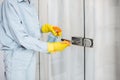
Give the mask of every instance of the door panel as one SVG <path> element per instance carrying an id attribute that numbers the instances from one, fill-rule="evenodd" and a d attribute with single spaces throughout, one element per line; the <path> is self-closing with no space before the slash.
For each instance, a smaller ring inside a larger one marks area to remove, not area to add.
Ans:
<path id="1" fill-rule="evenodd" d="M 93 43 L 95 44 L 95 38 L 94 38 L 96 35 L 95 31 L 96 33 L 95 28 L 95 0 L 85 0 L 85 36 L 86 38 L 90 38 L 93 39 Z M 85 69 L 85 76 L 86 80 L 95 80 L 97 79 L 94 79 L 95 71 L 95 54 L 97 54 L 93 51 L 95 51 L 95 45 L 93 45 L 93 48 L 90 48 L 86 47 L 85 50 L 85 66 L 86 64 Z"/>
<path id="2" fill-rule="evenodd" d="M 120 25 L 119 27 L 120 23 L 119 24 L 120 20 L 120 14 L 119 16 L 120 8 L 120 1 L 118 0 L 98 0 L 94 3 L 96 4 L 95 7 L 96 7 L 95 10 L 95 27 L 96 25 L 95 30 L 96 31 L 95 34 L 96 34 L 95 39 L 96 43 L 95 50 L 95 55 L 96 53 L 95 58 L 96 56 L 95 61 L 95 68 L 96 66 L 95 73 L 95 80 L 120 80 L 120 76 L 118 76 L 120 71 L 120 69 L 117 67 L 120 67 L 119 57 L 120 57 L 119 53 L 120 53 L 119 47 L 120 45 L 120 37 L 118 36 L 120 33 Z"/>
<path id="3" fill-rule="evenodd" d="M 61 27 L 63 31 L 63 38 L 71 40 L 71 38 L 72 36 L 83 37 L 84 35 L 83 17 L 83 1 L 81 0 L 52 0 L 48 0 L 48 22 L 52 24 L 57 25 Z M 51 62 L 50 62 L 51 67 L 49 68 L 51 73 L 49 79 L 52 80 L 84 80 L 84 51 L 83 47 L 76 46 L 72 46 L 68 48 L 64 51 L 65 52 L 55 54 L 50 56 Z"/>
<path id="4" fill-rule="evenodd" d="M 119 25 L 120 25 L 119 21 L 120 15 L 119 17 L 120 9 L 120 1 L 118 0 L 67 0 L 45 0 L 45 1 L 45 5 L 43 5 L 46 8 L 42 8 L 41 11 L 42 14 L 45 18 L 42 17 L 42 23 L 46 23 L 47 22 L 61 27 L 63 31 L 63 38 L 67 39 L 71 39 L 72 36 L 82 37 L 91 38 L 94 40 L 94 47 L 92 48 L 85 48 L 77 46 L 73 46 L 73 45 L 65 50 L 64 52 L 48 56 L 44 58 L 43 55 L 41 58 L 47 59 L 45 60 L 48 61 L 45 69 L 47 69 L 45 73 L 48 73 L 43 77 L 48 77 L 48 79 L 43 79 L 46 80 L 84 80 L 84 75 L 86 79 L 87 80 L 119 80 L 120 78 L 119 73 L 120 75 L 120 68 L 119 70 L 120 64 L 119 60 L 120 54 L 119 56 L 120 50 L 119 51 L 120 44 L 120 40 L 119 34 L 120 30 Z M 83 14 L 83 1 L 85 1 L 85 6 L 84 11 L 85 9 L 85 14 Z M 44 3 L 44 1 L 42 0 L 41 0 L 42 4 Z M 84 66 L 85 68 L 85 76 L 84 73 Z M 84 60 L 84 56 L 85 58 L 85 63 Z M 42 66 L 45 67 L 45 65 Z M 85 57 L 84 55 L 85 52 Z"/>
<path id="5" fill-rule="evenodd" d="M 120 35 L 119 37 L 120 31 L 120 0 L 88 0 L 90 1 L 85 1 L 87 2 L 86 7 L 87 5 L 86 14 L 86 25 L 87 23 L 86 30 L 86 37 L 89 37 L 94 39 L 94 45 L 93 49 L 87 48 L 86 51 L 86 55 L 89 56 L 93 57 L 94 56 L 95 61 L 91 63 L 91 58 L 86 58 L 88 62 L 86 66 L 87 66 L 88 72 L 89 72 L 93 69 L 90 70 L 88 67 L 90 67 L 91 69 L 92 65 L 90 64 L 94 63 L 94 71 L 95 71 L 94 75 L 95 79 L 93 80 L 120 80 L 120 68 L 119 70 L 120 64 L 119 60 L 120 56 L 119 54 L 120 52 Z M 94 79 L 90 79 L 88 80 L 92 80 Z"/>

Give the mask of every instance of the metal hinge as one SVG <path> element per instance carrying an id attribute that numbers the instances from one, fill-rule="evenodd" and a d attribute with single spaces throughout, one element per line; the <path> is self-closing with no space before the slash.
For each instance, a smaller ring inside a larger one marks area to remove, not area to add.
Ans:
<path id="1" fill-rule="evenodd" d="M 89 38 L 77 37 L 72 37 L 71 41 L 73 45 L 83 46 L 84 47 L 88 47 L 92 48 L 93 46 L 93 39 Z"/>

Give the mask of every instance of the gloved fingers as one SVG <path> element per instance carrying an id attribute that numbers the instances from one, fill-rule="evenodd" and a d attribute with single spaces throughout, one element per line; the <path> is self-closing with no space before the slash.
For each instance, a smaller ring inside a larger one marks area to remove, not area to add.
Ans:
<path id="1" fill-rule="evenodd" d="M 62 36 L 62 30 L 57 26 L 53 26 L 53 31 L 52 31 L 55 36 Z"/>
<path id="2" fill-rule="evenodd" d="M 44 33 L 53 32 L 51 33 L 55 36 L 62 36 L 62 31 L 58 26 L 54 26 L 50 24 L 46 24 L 42 25 L 41 31 Z"/>
<path id="3" fill-rule="evenodd" d="M 61 28 L 60 28 L 57 26 L 53 26 L 53 29 L 57 32 L 62 32 Z"/>
<path id="4" fill-rule="evenodd" d="M 56 34 L 59 36 L 62 36 L 62 32 L 60 32 Z"/>
<path id="5" fill-rule="evenodd" d="M 48 43 L 48 52 L 50 52 L 51 54 L 51 52 L 54 53 L 55 52 L 62 51 L 66 48 L 72 44 L 68 41 L 61 41 L 63 42 L 58 42 Z"/>
<path id="6" fill-rule="evenodd" d="M 72 44 L 68 41 L 62 41 L 62 44 L 67 44 L 65 45 L 70 46 Z"/>
<path id="7" fill-rule="evenodd" d="M 57 33 L 56 31 L 55 33 L 55 31 L 52 27 L 51 31 L 54 36 L 58 36 Z"/>

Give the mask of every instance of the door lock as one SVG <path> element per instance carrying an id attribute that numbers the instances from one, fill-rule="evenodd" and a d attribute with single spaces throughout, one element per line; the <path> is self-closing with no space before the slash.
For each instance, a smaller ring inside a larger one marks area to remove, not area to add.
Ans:
<path id="1" fill-rule="evenodd" d="M 74 45 L 86 47 L 88 47 L 92 48 L 93 46 L 93 39 L 89 38 L 77 37 L 72 37 L 71 40 L 63 39 L 60 40 L 64 41 L 65 40 L 70 42 Z"/>

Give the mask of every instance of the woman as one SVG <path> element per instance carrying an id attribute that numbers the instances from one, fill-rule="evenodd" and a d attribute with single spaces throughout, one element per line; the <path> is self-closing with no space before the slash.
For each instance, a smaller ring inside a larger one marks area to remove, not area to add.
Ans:
<path id="1" fill-rule="evenodd" d="M 32 1 L 24 0 L 4 0 L 2 4 L 1 13 L 1 21 L 2 19 L 0 33 L 1 37 L 2 49 L 5 53 L 5 62 L 6 76 L 7 80 L 35 80 L 35 68 L 36 63 L 35 54 L 39 52 L 47 52 L 52 53 L 57 51 L 61 51 L 65 49 L 66 47 L 70 46 L 70 43 L 66 41 L 60 42 L 55 42 L 51 43 L 40 41 L 39 38 L 41 35 L 41 33 L 45 33 L 50 32 L 55 36 L 61 36 L 62 31 L 61 30 L 60 28 L 49 24 L 46 24 L 42 26 L 39 25 L 38 18 L 34 10 L 33 3 Z"/>

